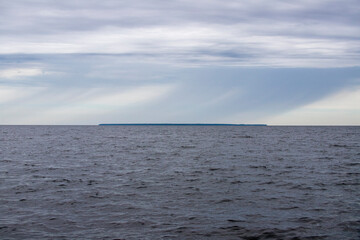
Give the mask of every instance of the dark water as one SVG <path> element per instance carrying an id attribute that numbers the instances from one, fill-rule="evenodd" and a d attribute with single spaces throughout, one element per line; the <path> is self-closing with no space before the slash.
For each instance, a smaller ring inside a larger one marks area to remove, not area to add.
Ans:
<path id="1" fill-rule="evenodd" d="M 191 126 L 0 126 L 0 239 L 360 239 L 360 127 L 275 127 Z"/>

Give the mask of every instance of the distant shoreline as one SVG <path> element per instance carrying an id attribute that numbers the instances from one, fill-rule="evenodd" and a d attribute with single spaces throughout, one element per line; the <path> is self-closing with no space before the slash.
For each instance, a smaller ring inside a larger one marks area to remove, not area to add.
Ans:
<path id="1" fill-rule="evenodd" d="M 219 124 L 213 123 L 215 124 L 207 123 L 101 123 L 103 124 L 99 124 L 99 126 L 267 126 L 267 124 Z"/>

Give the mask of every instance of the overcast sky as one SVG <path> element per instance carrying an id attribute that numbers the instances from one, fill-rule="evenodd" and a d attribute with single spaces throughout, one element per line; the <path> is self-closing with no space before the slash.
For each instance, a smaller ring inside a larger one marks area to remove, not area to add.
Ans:
<path id="1" fill-rule="evenodd" d="M 311 125 L 360 125 L 360 2 L 356 0 L 281 1 L 275 0 L 233 1 L 207 0 L 175 0 L 171 1 L 157 0 L 138 1 L 116 0 L 61 0 L 0 0 L 0 124 L 79 124 L 156 122 L 253 123 Z"/>

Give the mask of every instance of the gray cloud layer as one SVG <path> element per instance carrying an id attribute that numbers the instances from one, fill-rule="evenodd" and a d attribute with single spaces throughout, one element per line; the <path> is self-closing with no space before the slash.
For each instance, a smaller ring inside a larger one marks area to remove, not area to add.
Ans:
<path id="1" fill-rule="evenodd" d="M 315 1 L 304 0 L 293 2 L 276 0 L 240 1 L 201 0 L 197 1 L 182 0 L 172 1 L 151 0 L 147 1 L 117 1 L 113 0 L 101 1 L 46 1 L 42 0 L 20 1 L 2 1 L 0 3 L 0 36 L 0 54 L 73 53 L 121 54 L 152 61 L 191 64 L 212 64 L 250 66 L 322 67 L 359 66 L 360 60 L 360 30 L 357 24 L 360 20 L 360 6 L 356 0 L 342 1 L 329 0 Z"/>
<path id="2" fill-rule="evenodd" d="M 337 24 L 356 27 L 356 23 L 360 22 L 358 1 L 354 0 L 342 1 L 310 1 L 306 0 L 291 2 L 275 0 L 271 1 L 234 1 L 206 0 L 192 1 L 184 0 L 164 1 L 158 0 L 140 1 L 118 0 L 96 1 L 56 1 L 52 0 L 42 1 L 19 1 L 1 1 L 2 29 L 20 31 L 28 30 L 32 31 L 37 30 L 47 32 L 69 30 L 90 30 L 105 26 L 130 27 L 140 27 L 152 25 L 162 25 L 192 23 L 200 23 L 228 24 L 265 22 L 270 28 L 275 27 L 272 23 L 283 22 L 291 22 L 296 25 L 307 24 L 322 24 L 326 26 Z"/>

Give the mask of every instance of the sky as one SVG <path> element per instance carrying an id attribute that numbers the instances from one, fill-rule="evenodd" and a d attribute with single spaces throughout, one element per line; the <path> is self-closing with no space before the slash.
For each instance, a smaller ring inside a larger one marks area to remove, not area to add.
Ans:
<path id="1" fill-rule="evenodd" d="M 0 0 L 0 124 L 88 124 L 111 123 L 263 123 L 271 125 L 360 125 L 360 0 L 300 0 L 296 1 L 274 0 L 255 0 L 251 1 L 231 0 L 174 0 L 170 1 L 158 0 L 95 0 Z"/>

